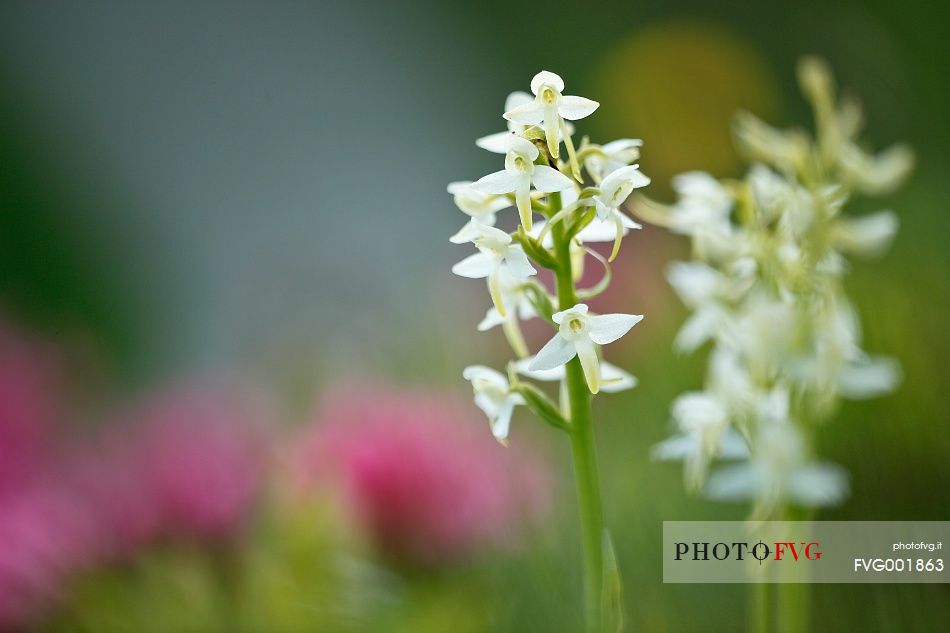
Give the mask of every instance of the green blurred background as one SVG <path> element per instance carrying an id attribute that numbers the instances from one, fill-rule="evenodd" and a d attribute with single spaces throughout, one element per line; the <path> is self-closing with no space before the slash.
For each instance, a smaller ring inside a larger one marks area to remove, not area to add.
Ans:
<path id="1" fill-rule="evenodd" d="M 840 520 L 947 520 L 950 506 L 950 412 L 946 392 L 950 353 L 947 147 L 950 141 L 945 7 L 933 2 L 801 2 L 793 4 L 696 2 L 512 3 L 493 0 L 462 4 L 418 0 L 364 3 L 1 3 L 0 8 L 0 300 L 5 311 L 39 331 L 80 346 L 96 359 L 85 381 L 107 392 L 132 392 L 175 377 L 235 370 L 252 376 L 294 410 L 304 409 L 335 377 L 369 375 L 391 384 L 422 385 L 466 394 L 460 371 L 471 362 L 500 366 L 507 358 L 500 334 L 474 332 L 487 300 L 481 286 L 451 277 L 449 267 L 462 256 L 445 238 L 462 223 L 443 187 L 449 180 L 474 179 L 497 168 L 497 158 L 474 147 L 473 138 L 502 129 L 503 98 L 542 68 L 562 74 L 570 92 L 601 101 L 600 111 L 577 127 L 595 140 L 643 137 L 642 170 L 654 179 L 648 194 L 670 201 L 670 176 L 697 167 L 725 177 L 744 170 L 728 138 L 731 115 L 742 107 L 779 126 L 812 125 L 794 82 L 795 60 L 807 53 L 828 59 L 843 89 L 861 98 L 868 121 L 865 137 L 877 148 L 903 139 L 918 152 L 918 168 L 909 184 L 889 199 L 854 202 L 855 213 L 893 207 L 902 222 L 893 250 L 881 260 L 857 265 L 846 282 L 861 313 L 867 350 L 899 357 L 906 378 L 895 396 L 845 405 L 820 436 L 819 453 L 851 471 L 852 497 L 820 518 Z M 646 314 L 646 319 L 608 358 L 639 376 L 639 388 L 595 403 L 608 515 L 624 579 L 629 631 L 739 630 L 744 616 L 744 587 L 663 585 L 659 559 L 662 520 L 742 519 L 746 509 L 687 497 L 677 465 L 649 462 L 649 447 L 667 435 L 669 401 L 702 381 L 702 357 L 680 358 L 671 353 L 672 338 L 686 315 L 661 276 L 668 260 L 686 255 L 684 242 L 650 227 L 626 239 L 609 299 L 612 310 Z M 488 557 L 452 574 L 413 580 L 403 609 L 373 630 L 577 631 L 578 553 L 566 445 L 528 429 L 530 417 L 519 413 L 512 442 L 541 442 L 564 482 L 553 514 L 534 546 L 505 557 Z M 950 622 L 950 590 L 940 585 L 825 585 L 814 588 L 816 631 L 937 631 Z M 188 602 L 158 587 L 150 596 L 155 609 Z M 199 628 L 230 629 L 211 615 Z"/>

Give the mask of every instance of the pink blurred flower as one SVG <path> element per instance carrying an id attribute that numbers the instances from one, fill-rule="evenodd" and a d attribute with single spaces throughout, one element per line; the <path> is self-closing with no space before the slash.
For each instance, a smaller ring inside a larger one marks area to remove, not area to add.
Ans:
<path id="1" fill-rule="evenodd" d="M 41 468 L 51 448 L 55 426 L 61 413 L 61 378 L 59 361 L 52 347 L 17 330 L 6 323 L 0 321 L 0 496 L 24 484 Z"/>
<path id="2" fill-rule="evenodd" d="M 134 554 L 142 547 L 158 537 L 162 528 L 161 510 L 147 476 L 146 464 L 143 458 L 147 451 L 140 429 L 131 424 L 117 424 L 105 430 L 102 436 L 74 451 L 67 469 L 77 491 L 91 515 L 95 516 L 98 524 L 97 537 L 94 547 L 97 559 L 102 562 L 125 558 Z"/>
<path id="3" fill-rule="evenodd" d="M 231 535 L 248 515 L 262 487 L 268 447 L 263 411 L 258 401 L 237 390 L 191 386 L 166 391 L 147 400 L 126 413 L 74 456 L 69 470 L 79 492 L 100 526 L 95 547 L 102 562 L 134 556 L 140 549 L 165 536 L 216 538 Z"/>
<path id="4" fill-rule="evenodd" d="M 542 515 L 549 505 L 552 479 L 544 464 L 518 450 L 499 447 L 474 410 L 448 397 L 425 392 L 342 387 L 335 389 L 316 415 L 316 423 L 300 444 L 297 464 L 305 480 L 337 483 L 348 506 L 383 552 L 395 558 L 425 565 L 434 565 L 463 559 L 480 546 L 510 542 L 521 523 Z"/>
<path id="5" fill-rule="evenodd" d="M 156 504 L 168 530 L 212 537 L 225 535 L 237 527 L 250 511 L 263 483 L 267 446 L 262 407 L 246 394 L 224 389 L 204 389 L 190 387 L 170 391 L 153 399 L 134 415 L 132 422 L 141 425 L 140 458 L 152 502 Z"/>
<path id="6" fill-rule="evenodd" d="M 65 486 L 53 481 L 43 481 L 32 483 L 6 495 L 0 501 L 0 615 L 0 631 L 19 630 L 38 620 L 53 606 L 60 596 L 66 576 L 88 561 L 89 548 L 95 525 L 90 515 Z"/>

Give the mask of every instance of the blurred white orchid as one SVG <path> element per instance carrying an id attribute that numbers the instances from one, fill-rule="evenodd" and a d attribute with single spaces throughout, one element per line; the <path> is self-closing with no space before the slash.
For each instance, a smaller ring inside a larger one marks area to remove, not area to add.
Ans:
<path id="1" fill-rule="evenodd" d="M 763 424 L 755 441 L 755 449 L 747 462 L 722 468 L 711 475 L 705 489 L 706 496 L 712 499 L 727 501 L 754 501 L 753 517 L 766 518 L 778 507 L 787 504 L 805 507 L 820 507 L 838 504 L 846 495 L 848 490 L 847 474 L 841 467 L 832 464 L 808 459 L 801 433 L 790 421 L 778 421 Z"/>
<path id="2" fill-rule="evenodd" d="M 738 147 L 753 161 L 743 181 L 723 183 L 700 171 L 681 174 L 672 183 L 680 199 L 657 221 L 692 239 L 694 261 L 671 264 L 666 275 L 678 296 L 692 312 L 674 341 L 680 351 L 691 351 L 710 340 L 713 346 L 703 393 L 682 395 L 672 407 L 682 433 L 655 447 L 655 457 L 685 457 L 688 487 L 695 488 L 703 481 L 710 459 L 738 456 L 731 451 L 732 433 L 738 432 L 749 449 L 749 461 L 712 473 L 706 489 L 712 499 L 753 499 L 757 518 L 780 517 L 787 505 L 818 506 L 839 502 L 847 492 L 846 478 L 840 468 L 813 460 L 808 450 L 818 423 L 832 414 L 839 398 L 869 398 L 892 391 L 901 380 L 900 366 L 891 358 L 870 356 L 861 349 L 861 332 L 858 314 L 845 293 L 842 278 L 849 268 L 845 255 L 872 256 L 887 248 L 897 231 L 897 216 L 889 210 L 858 218 L 846 216 L 844 207 L 852 193 L 883 193 L 905 179 L 914 160 L 908 148 L 899 145 L 874 157 L 858 147 L 855 137 L 860 127 L 860 110 L 849 100 L 837 106 L 828 66 L 807 58 L 799 68 L 801 87 L 816 111 L 816 138 L 799 131 L 780 131 L 746 114 L 737 118 L 735 130 Z"/>
<path id="3" fill-rule="evenodd" d="M 662 442 L 654 447 L 651 454 L 654 459 L 680 459 L 684 461 L 686 485 L 689 490 L 698 490 L 705 478 L 709 462 L 714 457 L 741 456 L 745 445 L 740 441 L 737 445 L 733 435 L 729 435 L 729 414 L 727 408 L 713 395 L 702 392 L 690 392 L 680 396 L 673 402 L 672 411 L 680 434 Z"/>

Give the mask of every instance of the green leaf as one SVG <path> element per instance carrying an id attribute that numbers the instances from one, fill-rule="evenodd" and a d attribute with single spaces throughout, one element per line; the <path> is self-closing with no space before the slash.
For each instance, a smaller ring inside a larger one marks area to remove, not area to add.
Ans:
<path id="1" fill-rule="evenodd" d="M 541 419 L 554 427 L 566 431 L 570 429 L 570 426 L 566 419 L 562 416 L 558 408 L 542 391 L 530 384 L 524 383 L 519 383 L 515 389 L 525 400 L 527 406 Z"/>
<path id="2" fill-rule="evenodd" d="M 557 262 L 550 252 L 546 249 L 536 240 L 530 236 L 524 231 L 523 227 L 519 226 L 517 234 L 513 235 L 514 239 L 520 243 L 528 256 L 538 264 L 544 268 L 553 269 L 557 268 Z"/>
<path id="3" fill-rule="evenodd" d="M 592 206 L 587 208 L 585 212 L 577 216 L 575 220 L 567 226 L 566 234 L 565 235 L 566 239 L 571 239 L 575 236 L 593 220 L 596 214 L 596 208 Z"/>
<path id="4" fill-rule="evenodd" d="M 555 310 L 551 298 L 545 289 L 540 283 L 534 281 L 524 284 L 523 289 L 536 313 L 553 327 L 558 327 L 554 324 L 552 316 Z"/>
<path id="5" fill-rule="evenodd" d="M 603 532 L 602 545 L 603 569 L 603 581 L 601 597 L 601 612 L 602 616 L 601 629 L 602 633 L 619 633 L 623 630 L 624 624 L 622 593 L 622 584 L 613 546 L 609 532 L 606 528 Z"/>

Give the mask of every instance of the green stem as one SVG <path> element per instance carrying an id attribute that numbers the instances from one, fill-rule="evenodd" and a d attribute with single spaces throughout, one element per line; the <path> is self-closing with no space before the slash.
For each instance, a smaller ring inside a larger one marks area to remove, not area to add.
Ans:
<path id="1" fill-rule="evenodd" d="M 810 629 L 811 606 L 810 586 L 807 582 L 806 571 L 802 566 L 792 566 L 792 578 L 795 582 L 778 584 L 777 589 L 777 633 L 805 633 Z M 805 509 L 789 508 L 783 514 L 783 519 L 787 521 L 803 521 L 807 522 L 813 520 L 814 514 L 811 510 Z M 804 536 L 807 540 L 810 536 L 804 532 Z"/>
<path id="2" fill-rule="evenodd" d="M 754 583 L 748 585 L 750 603 L 750 607 L 748 611 L 749 619 L 749 631 L 753 633 L 769 633 L 772 627 L 771 617 L 772 586 L 764 582 Z"/>
<path id="3" fill-rule="evenodd" d="M 585 618 L 588 633 L 598 632 L 602 622 L 603 554 L 604 523 L 596 449 L 591 416 L 591 397 L 579 359 L 575 357 L 566 366 L 566 382 L 570 416 L 572 453 L 580 516 L 584 566 Z M 560 310 L 568 309 L 576 305 L 576 298 L 570 253 L 570 239 L 565 233 L 563 223 L 559 223 L 552 228 L 552 235 L 558 267 L 555 271 L 557 296 Z M 556 213 L 561 207 L 560 194 L 550 194 L 550 213 Z"/>

